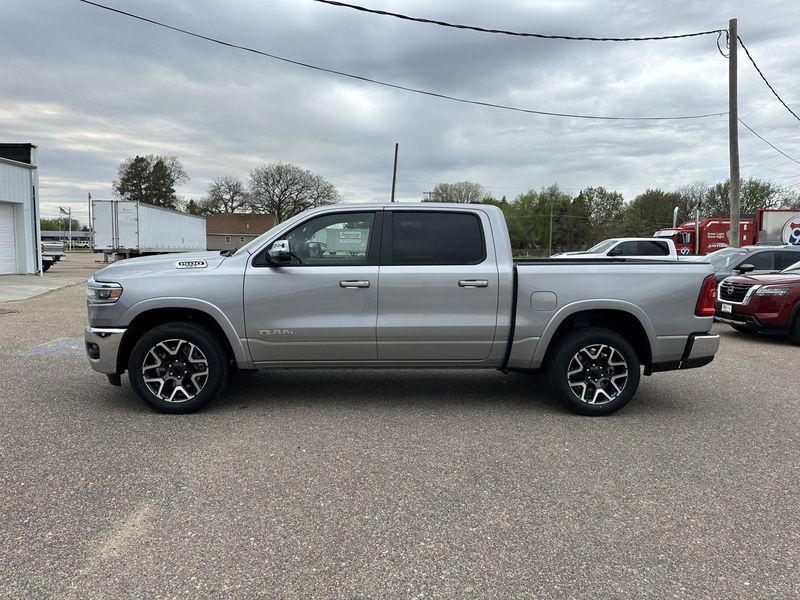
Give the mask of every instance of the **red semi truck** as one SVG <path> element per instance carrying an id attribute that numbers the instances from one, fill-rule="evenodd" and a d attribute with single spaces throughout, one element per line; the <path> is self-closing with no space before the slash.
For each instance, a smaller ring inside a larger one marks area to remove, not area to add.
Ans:
<path id="1" fill-rule="evenodd" d="M 747 218 L 740 219 L 740 231 L 739 246 L 758 244 L 800 244 L 800 209 L 765 209 L 758 211 L 755 219 Z M 696 223 L 692 221 L 686 222 L 675 228 L 658 230 L 653 237 L 671 238 L 674 242 L 679 255 L 704 255 L 728 246 L 727 232 L 730 228 L 730 218 L 703 218 Z"/>

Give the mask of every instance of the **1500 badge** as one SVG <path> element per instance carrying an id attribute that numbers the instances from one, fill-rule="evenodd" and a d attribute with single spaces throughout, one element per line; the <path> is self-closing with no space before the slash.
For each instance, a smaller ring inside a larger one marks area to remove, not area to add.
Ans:
<path id="1" fill-rule="evenodd" d="M 176 261 L 176 268 L 180 269 L 199 268 L 206 268 L 208 263 L 204 260 L 185 260 L 181 261 Z"/>

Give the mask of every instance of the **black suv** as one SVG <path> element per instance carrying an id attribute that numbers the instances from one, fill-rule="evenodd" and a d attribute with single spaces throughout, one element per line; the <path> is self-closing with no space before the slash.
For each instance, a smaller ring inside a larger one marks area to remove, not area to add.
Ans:
<path id="1" fill-rule="evenodd" d="M 750 265 L 754 267 L 752 274 L 778 272 L 800 261 L 800 245 L 787 245 L 783 246 L 747 246 L 739 248 L 723 248 L 698 259 L 705 262 L 710 262 L 714 269 L 716 279 L 718 283 L 727 277 L 740 274 L 739 267 L 743 265 Z"/>

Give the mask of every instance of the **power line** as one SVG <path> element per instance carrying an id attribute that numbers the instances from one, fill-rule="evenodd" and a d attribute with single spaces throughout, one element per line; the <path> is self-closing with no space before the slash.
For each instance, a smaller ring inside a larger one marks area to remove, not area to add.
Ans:
<path id="1" fill-rule="evenodd" d="M 738 40 L 745 52 L 747 56 L 766 85 L 774 95 L 793 116 L 800 122 L 800 118 L 784 101 L 766 78 L 761 70 L 749 52 L 741 37 L 737 36 Z"/>
<path id="2" fill-rule="evenodd" d="M 739 117 L 738 121 L 743 125 L 753 134 L 768 145 L 781 154 L 785 157 L 798 164 L 800 164 L 800 160 L 793 158 L 764 138 L 743 121 Z"/>
<path id="3" fill-rule="evenodd" d="M 636 116 L 632 117 L 592 115 L 554 112 L 530 109 L 462 98 L 440 93 L 405 86 L 315 65 L 279 56 L 249 47 L 236 44 L 194 32 L 89 0 L 77 0 L 82 3 L 190 36 L 224 46 L 248 52 L 304 68 L 336 75 L 381 86 L 461 103 L 523 113 L 557 117 L 583 119 L 614 121 L 659 121 L 699 119 L 726 115 L 728 112 L 720 112 L 691 115 L 649 117 Z"/>
<path id="4" fill-rule="evenodd" d="M 362 6 L 335 0 L 314 0 L 314 1 L 342 8 L 347 8 L 362 12 L 383 16 L 387 16 L 403 20 L 434 25 L 451 28 L 511 36 L 579 41 L 614 42 L 649 41 L 656 41 L 695 37 L 725 32 L 725 30 L 718 29 L 691 33 L 659 36 L 635 37 L 598 37 L 522 32 L 452 23 L 444 21 L 410 16 L 404 14 L 369 8 Z"/>

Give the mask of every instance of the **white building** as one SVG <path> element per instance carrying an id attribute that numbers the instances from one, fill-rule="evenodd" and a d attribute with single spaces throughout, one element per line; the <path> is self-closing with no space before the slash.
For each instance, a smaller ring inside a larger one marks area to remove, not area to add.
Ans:
<path id="1" fill-rule="evenodd" d="M 38 172 L 36 164 L 36 146 L 29 144 L 0 144 L 0 274 L 41 274 L 42 265 L 41 261 L 39 211 L 39 191 Z"/>

